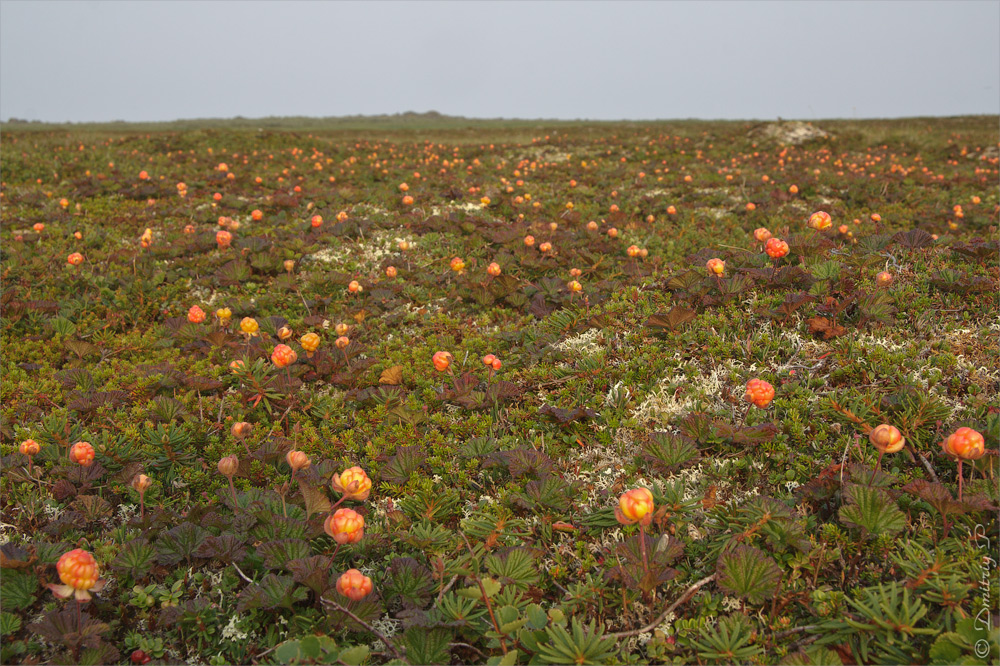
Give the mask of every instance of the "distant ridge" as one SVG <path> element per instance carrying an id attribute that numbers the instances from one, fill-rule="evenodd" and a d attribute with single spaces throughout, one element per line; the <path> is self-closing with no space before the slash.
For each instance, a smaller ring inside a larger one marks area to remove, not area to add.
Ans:
<path id="1" fill-rule="evenodd" d="M 0 131 L 48 131 L 81 130 L 115 132 L 181 131 L 214 130 L 316 132 L 329 131 L 382 131 L 441 130 L 530 129 L 617 125 L 628 127 L 675 125 L 707 126 L 714 124 L 724 126 L 769 123 L 774 119 L 750 119 L 728 120 L 685 118 L 596 120 L 586 119 L 506 118 L 475 118 L 444 114 L 435 110 L 421 112 L 409 111 L 391 114 L 332 116 L 322 117 L 300 116 L 273 116 L 258 118 L 239 116 L 228 118 L 197 118 L 166 121 L 126 121 L 122 120 L 54 123 L 13 117 L 0 123 Z M 882 119 L 817 119 L 808 121 L 813 123 L 859 126 L 875 122 L 902 124 L 917 122 L 963 122 L 985 119 L 994 121 L 999 117 L 992 115 L 970 115 L 945 117 L 921 117 Z"/>

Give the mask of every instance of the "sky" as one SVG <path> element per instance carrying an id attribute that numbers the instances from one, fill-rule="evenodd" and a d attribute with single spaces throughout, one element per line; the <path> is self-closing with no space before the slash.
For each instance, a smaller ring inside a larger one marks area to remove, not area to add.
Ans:
<path id="1" fill-rule="evenodd" d="M 526 2 L 516 1 L 386 2 L 253 2 L 0 0 L 0 118 L 56 122 L 151 121 L 198 118 L 371 115 L 431 111 L 474 118 L 581 119 L 602 120 L 879 118 L 1000 113 L 1000 0 L 852 2 L 845 0 L 666 2 Z"/>

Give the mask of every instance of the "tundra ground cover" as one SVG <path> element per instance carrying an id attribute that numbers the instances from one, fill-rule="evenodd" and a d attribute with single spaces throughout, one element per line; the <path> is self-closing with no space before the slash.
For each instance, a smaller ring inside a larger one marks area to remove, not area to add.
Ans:
<path id="1" fill-rule="evenodd" d="M 246 131 L 98 128 L 2 134 L 2 570 L 0 646 L 4 663 L 989 663 L 997 660 L 997 538 L 998 359 L 997 118 L 823 124 L 831 137 L 788 147 L 742 123 L 515 126 Z"/>

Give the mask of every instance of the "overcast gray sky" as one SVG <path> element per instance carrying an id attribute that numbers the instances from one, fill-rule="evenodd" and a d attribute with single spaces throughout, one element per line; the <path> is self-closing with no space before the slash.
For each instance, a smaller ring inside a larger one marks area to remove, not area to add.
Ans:
<path id="1" fill-rule="evenodd" d="M 436 110 L 445 114 L 489 118 L 675 119 L 861 118 L 1000 113 L 1000 1 L 906 2 L 789 1 L 785 2 L 325 2 L 43 1 L 1 0 L 0 5 L 0 117 L 50 121 L 151 121 L 207 117 L 332 116 Z"/>

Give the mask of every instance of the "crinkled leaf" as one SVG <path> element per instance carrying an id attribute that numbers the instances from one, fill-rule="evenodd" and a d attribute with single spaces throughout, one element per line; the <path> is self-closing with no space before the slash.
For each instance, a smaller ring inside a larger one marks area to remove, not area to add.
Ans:
<path id="1" fill-rule="evenodd" d="M 305 600 L 308 596 L 308 592 L 306 588 L 296 585 L 292 576 L 268 574 L 257 584 L 248 585 L 239 595 L 239 600 L 236 611 L 241 613 L 256 608 L 270 609 L 279 607 L 291 609 L 296 602 Z"/>
<path id="2" fill-rule="evenodd" d="M 823 335 L 824 339 L 829 339 L 843 335 L 847 332 L 846 328 L 824 317 L 816 316 L 806 320 L 810 333 Z"/>
<path id="3" fill-rule="evenodd" d="M 906 525 L 906 517 L 898 508 L 894 500 L 883 490 L 850 483 L 845 490 L 846 503 L 839 511 L 840 521 L 849 526 L 861 528 L 865 532 L 873 535 L 894 534 L 903 530 Z"/>
<path id="4" fill-rule="evenodd" d="M 666 281 L 667 288 L 673 291 L 690 291 L 691 288 L 703 281 L 704 275 L 699 271 L 691 269 L 687 269 L 678 272 L 670 276 Z"/>
<path id="5" fill-rule="evenodd" d="M 74 465 L 67 470 L 66 475 L 66 479 L 70 482 L 83 485 L 92 483 L 100 479 L 106 474 L 107 470 L 99 463 L 95 461 L 88 466 Z"/>
<path id="6" fill-rule="evenodd" d="M 409 604 L 422 605 L 434 591 L 436 587 L 436 583 L 429 569 L 411 557 L 396 557 L 391 561 L 382 584 L 386 598 L 398 598 Z"/>
<path id="7" fill-rule="evenodd" d="M 316 486 L 300 480 L 299 485 L 300 491 L 303 497 L 307 518 L 317 513 L 325 513 L 330 511 L 332 505 L 323 487 Z"/>
<path id="8" fill-rule="evenodd" d="M 363 621 L 370 623 L 382 617 L 385 611 L 382 605 L 375 595 L 370 595 L 359 602 L 349 601 L 334 589 L 330 589 L 322 597 L 331 626 L 335 629 L 343 628 L 354 632 L 367 632 L 365 628 L 339 609 L 342 606 L 348 607 L 352 613 Z"/>
<path id="9" fill-rule="evenodd" d="M 536 478 L 543 478 L 551 474 L 554 469 L 554 465 L 550 457 L 543 452 L 530 448 L 521 446 L 510 450 L 498 452 L 490 456 L 486 466 L 506 466 L 513 477 L 532 476 Z"/>
<path id="10" fill-rule="evenodd" d="M 28 572 L 13 570 L 5 570 L 0 581 L 0 595 L 2 599 L 4 611 L 19 611 L 29 607 L 35 602 L 35 595 L 39 587 L 38 577 L 32 572 Z"/>
<path id="11" fill-rule="evenodd" d="M 665 534 L 658 536 L 644 534 L 648 569 L 644 574 L 642 551 L 640 545 L 640 536 L 636 535 L 619 544 L 615 552 L 615 557 L 621 564 L 608 570 L 605 575 L 609 580 L 618 580 L 629 587 L 643 590 L 648 593 L 657 587 L 675 578 L 678 573 L 671 565 L 683 554 L 684 546 L 680 540 Z"/>
<path id="12" fill-rule="evenodd" d="M 717 563 L 718 585 L 725 591 L 746 599 L 755 605 L 774 595 L 781 577 L 781 570 L 767 554 L 755 548 L 743 545 L 722 554 Z"/>
<path id="13" fill-rule="evenodd" d="M 77 643 L 82 646 L 91 648 L 98 647 L 101 641 L 101 635 L 109 630 L 109 625 L 91 618 L 87 613 L 77 614 L 77 610 L 68 607 L 63 610 L 46 613 L 38 622 L 28 625 L 27 630 L 39 635 L 54 643 L 71 644 Z"/>
<path id="14" fill-rule="evenodd" d="M 331 585 L 331 559 L 323 554 L 291 560 L 285 563 L 285 568 L 292 573 L 294 581 L 308 586 L 318 597 L 323 595 Z"/>
<path id="15" fill-rule="evenodd" d="M 513 548 L 502 554 L 492 554 L 487 556 L 485 562 L 487 569 L 505 585 L 513 585 L 519 589 L 524 589 L 538 582 L 539 578 L 536 556 L 532 551 L 526 548 Z"/>
<path id="16" fill-rule="evenodd" d="M 247 554 L 243 539 L 234 534 L 223 534 L 217 537 L 213 536 L 208 537 L 195 553 L 199 557 L 209 559 L 217 559 L 224 563 L 241 562 Z"/>
<path id="17" fill-rule="evenodd" d="M 286 539 L 300 539 L 307 538 L 312 531 L 306 522 L 297 518 L 283 516 L 274 514 L 266 510 L 261 510 L 257 517 L 260 522 L 251 531 L 252 535 L 262 541 L 272 541 Z M 298 509 L 298 515 L 304 517 L 304 509 L 289 504 L 288 509 L 291 514 L 293 509 Z"/>
<path id="18" fill-rule="evenodd" d="M 189 522 L 185 522 L 161 534 L 156 543 L 157 561 L 165 565 L 172 565 L 184 560 L 188 561 L 196 555 L 196 551 L 210 534 L 210 533 L 199 526 Z"/>
<path id="19" fill-rule="evenodd" d="M 578 407 L 574 409 L 565 409 L 559 408 L 549 405 L 544 405 L 537 411 L 541 415 L 549 416 L 562 426 L 579 420 L 596 418 L 599 414 L 588 408 L 582 407 Z"/>
<path id="20" fill-rule="evenodd" d="M 943 515 L 963 514 L 972 511 L 983 511 L 996 510 L 996 506 L 987 498 L 983 496 L 977 496 L 967 497 L 961 502 L 953 498 L 950 491 L 941 483 L 932 483 L 923 479 L 916 479 L 902 487 L 903 491 L 920 498 L 927 502 Z"/>
<path id="21" fill-rule="evenodd" d="M 402 484 L 406 483 L 410 477 L 419 468 L 427 453 L 419 446 L 402 446 L 397 449 L 396 453 L 384 467 L 381 475 L 383 479 L 391 483 Z"/>
<path id="22" fill-rule="evenodd" d="M 146 538 L 139 538 L 125 542 L 116 558 L 112 563 L 112 568 L 126 573 L 135 579 L 144 576 L 153 565 L 156 551 Z"/>
<path id="23" fill-rule="evenodd" d="M 394 385 L 398 385 L 402 383 L 403 371 L 403 366 L 399 365 L 396 365 L 383 370 L 379 378 L 379 384 Z"/>
<path id="24" fill-rule="evenodd" d="M 83 515 L 88 522 L 96 521 L 111 515 L 111 507 L 108 501 L 99 496 L 93 495 L 80 495 L 74 500 L 73 505 L 75 509 Z"/>
<path id="25" fill-rule="evenodd" d="M 905 232 L 901 231 L 892 236 L 891 240 L 898 243 L 904 247 L 911 249 L 916 249 L 929 246 L 934 243 L 934 239 L 931 234 L 921 229 L 917 228 Z"/>
<path id="26" fill-rule="evenodd" d="M 681 467 L 695 462 L 699 457 L 699 452 L 691 439 L 681 435 L 676 435 L 666 432 L 654 432 L 649 435 L 641 450 L 642 459 L 653 465 L 662 472 L 669 473 Z"/>
<path id="27" fill-rule="evenodd" d="M 561 626 L 553 624 L 544 628 L 548 640 L 539 646 L 538 657 L 543 664 L 596 664 L 605 663 L 615 652 L 617 641 L 612 637 L 604 637 L 604 628 L 593 620 L 585 626 L 579 618 L 572 617 L 570 632 Z"/>
<path id="28" fill-rule="evenodd" d="M 271 541 L 264 543 L 257 548 L 257 554 L 263 558 L 265 566 L 271 569 L 284 568 L 289 561 L 308 557 L 311 551 L 308 542 L 301 539 L 290 538 Z"/>
<path id="29" fill-rule="evenodd" d="M 70 339 L 64 341 L 64 346 L 70 351 L 76 355 L 81 359 L 89 355 L 99 353 L 99 348 L 91 343 L 84 341 Z"/>
<path id="30" fill-rule="evenodd" d="M 449 644 L 453 637 L 452 631 L 443 627 L 438 627 L 430 629 L 416 626 L 408 629 L 404 634 L 400 645 L 405 648 L 407 660 L 413 664 L 445 664 L 451 662 Z"/>
<path id="31" fill-rule="evenodd" d="M 697 311 L 680 306 L 675 306 L 665 314 L 658 313 L 649 316 L 645 324 L 646 327 L 659 331 L 668 330 L 672 332 L 677 330 L 683 325 L 694 320 L 697 316 Z"/>
<path id="32" fill-rule="evenodd" d="M 26 549 L 9 542 L 0 546 L 0 569 L 8 569 L 23 570 L 29 568 L 37 558 L 33 556 Z"/>

